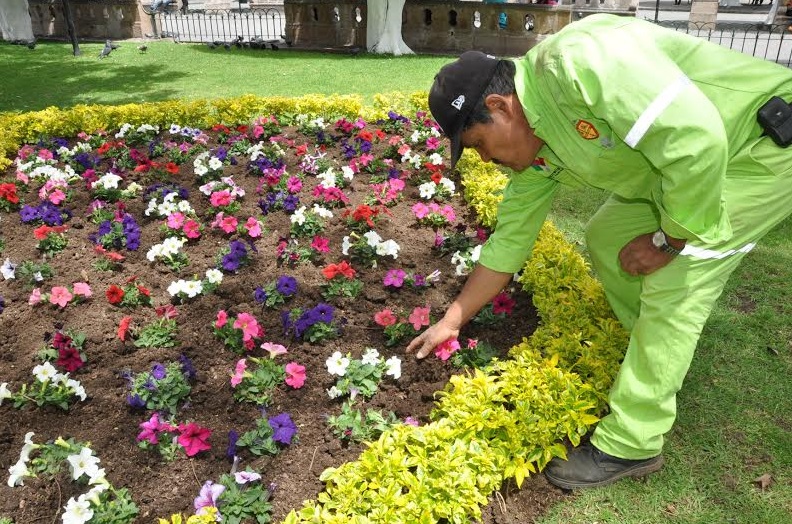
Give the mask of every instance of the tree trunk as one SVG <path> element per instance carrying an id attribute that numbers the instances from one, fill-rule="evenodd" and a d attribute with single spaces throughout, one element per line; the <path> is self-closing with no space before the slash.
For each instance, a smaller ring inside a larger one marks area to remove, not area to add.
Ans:
<path id="1" fill-rule="evenodd" d="M 12 42 L 30 42 L 35 40 L 33 33 L 32 24 L 27 0 L 0 0 L 0 35 L 4 40 Z"/>
<path id="2" fill-rule="evenodd" d="M 404 43 L 401 33 L 402 16 L 405 0 L 367 0 L 367 45 L 368 51 L 373 53 L 398 55 L 415 53 Z"/>
<path id="3" fill-rule="evenodd" d="M 77 40 L 76 33 L 69 0 L 62 0 L 62 4 L 63 12 L 67 28 L 68 35 L 73 47 L 73 56 L 79 56 L 82 54 Z"/>

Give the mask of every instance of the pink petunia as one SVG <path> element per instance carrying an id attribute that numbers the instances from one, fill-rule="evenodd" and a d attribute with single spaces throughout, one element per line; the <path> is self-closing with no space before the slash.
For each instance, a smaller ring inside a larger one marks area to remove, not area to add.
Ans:
<path id="1" fill-rule="evenodd" d="M 30 305 L 35 305 L 41 302 L 41 293 L 39 288 L 35 288 L 31 293 L 27 303 Z"/>
<path id="2" fill-rule="evenodd" d="M 231 384 L 234 388 L 242 382 L 246 368 L 246 359 L 240 359 L 236 364 L 235 368 L 235 372 L 230 381 Z"/>
<path id="3" fill-rule="evenodd" d="M 49 302 L 54 305 L 57 305 L 62 308 L 65 308 L 70 301 L 72 300 L 73 296 L 67 288 L 60 286 L 56 286 L 52 288 L 51 293 L 49 298 Z"/>
<path id="4" fill-rule="evenodd" d="M 445 341 L 438 345 L 435 349 L 435 355 L 443 361 L 448 360 L 454 353 L 460 349 L 460 344 L 456 338 L 452 338 Z"/>
<path id="5" fill-rule="evenodd" d="M 278 355 L 287 353 L 287 348 L 281 344 L 277 344 L 270 342 L 265 342 L 260 345 L 260 348 L 268 352 L 270 356 L 270 358 L 274 358 Z"/>
<path id="6" fill-rule="evenodd" d="M 220 227 L 226 234 L 232 233 L 237 230 L 238 223 L 237 219 L 232 216 L 224 217 L 220 223 Z"/>
<path id="7" fill-rule="evenodd" d="M 58 205 L 66 199 L 65 193 L 61 189 L 57 189 L 52 191 L 48 196 L 49 201 L 54 204 Z"/>
<path id="8" fill-rule="evenodd" d="M 439 147 L 440 143 L 439 139 L 434 136 L 430 136 L 426 141 L 426 146 L 427 150 L 435 150 Z"/>
<path id="9" fill-rule="evenodd" d="M 208 439 L 212 432 L 210 429 L 199 426 L 192 422 L 186 424 L 180 424 L 178 427 L 180 434 L 177 440 L 178 444 L 184 447 L 185 451 L 188 456 L 193 456 L 202 451 L 212 449 L 208 443 Z"/>
<path id="10" fill-rule="evenodd" d="M 217 314 L 215 323 L 215 327 L 219 329 L 223 327 L 227 322 L 228 316 L 225 310 L 220 310 Z"/>
<path id="11" fill-rule="evenodd" d="M 318 252 L 322 253 L 326 253 L 330 251 L 329 244 L 329 238 L 316 235 L 313 239 L 311 243 L 311 248 Z"/>
<path id="12" fill-rule="evenodd" d="M 296 389 L 300 388 L 304 385 L 306 378 L 305 371 L 305 367 L 295 362 L 290 362 L 285 367 L 286 378 L 285 379 L 286 384 Z"/>
<path id="13" fill-rule="evenodd" d="M 190 220 L 186 221 L 184 225 L 183 230 L 188 239 L 194 239 L 199 238 L 201 234 L 200 231 L 200 224 L 195 220 Z"/>
<path id="14" fill-rule="evenodd" d="M 385 327 L 395 324 L 397 320 L 395 316 L 391 310 L 386 308 L 374 314 L 374 321 L 379 325 Z"/>
<path id="15" fill-rule="evenodd" d="M 241 329 L 243 333 L 243 341 L 249 341 L 258 336 L 260 332 L 258 323 L 255 317 L 248 313 L 244 312 L 239 314 L 234 322 L 233 327 L 236 329 Z"/>
<path id="16" fill-rule="evenodd" d="M 195 514 L 200 516 L 206 514 L 206 508 L 212 507 L 216 508 L 219 497 L 224 492 L 226 488 L 223 484 L 215 483 L 211 480 L 207 480 L 202 487 L 200 491 L 199 496 L 194 499 L 194 504 Z"/>
<path id="17" fill-rule="evenodd" d="M 430 314 L 430 307 L 416 307 L 413 311 L 408 318 L 409 322 L 412 324 L 413 328 L 417 331 L 421 329 L 421 327 L 430 325 L 429 312 Z"/>
<path id="18" fill-rule="evenodd" d="M 138 425 L 142 430 L 137 436 L 137 441 L 147 441 L 151 444 L 158 445 L 158 432 L 161 431 L 161 426 L 158 413 L 154 412 L 148 421 L 144 421 Z"/>
<path id="19" fill-rule="evenodd" d="M 425 204 L 421 202 L 417 202 L 419 203 L 414 204 L 411 209 L 414 214 L 419 220 L 424 218 L 428 215 L 429 211 L 429 207 Z"/>
<path id="20" fill-rule="evenodd" d="M 180 229 L 183 225 L 185 221 L 185 215 L 180 212 L 175 212 L 168 215 L 166 223 L 169 228 L 174 229 Z"/>
<path id="21" fill-rule="evenodd" d="M 90 287 L 88 283 L 82 282 L 77 282 L 73 284 L 73 288 L 74 294 L 78 296 L 82 296 L 86 298 L 90 298 L 92 296 L 92 292 Z"/>
<path id="22" fill-rule="evenodd" d="M 440 211 L 440 214 L 446 218 L 449 222 L 454 222 L 456 218 L 455 212 L 452 206 L 450 205 L 444 205 Z"/>
<path id="23" fill-rule="evenodd" d="M 216 207 L 221 206 L 227 206 L 231 204 L 233 200 L 231 195 L 228 190 L 222 190 L 211 193 L 210 200 L 211 205 Z"/>
<path id="24" fill-rule="evenodd" d="M 258 220 L 251 216 L 247 220 L 244 226 L 247 231 L 248 231 L 248 235 L 252 238 L 256 238 L 260 237 L 262 233 L 261 224 Z"/>
<path id="25" fill-rule="evenodd" d="M 287 180 L 286 185 L 286 189 L 291 193 L 297 193 L 301 191 L 302 187 L 302 181 L 298 177 L 292 176 Z"/>
<path id="26" fill-rule="evenodd" d="M 385 278 L 384 276 L 383 281 L 383 285 L 392 287 L 401 288 L 403 285 L 406 274 L 403 270 L 399 269 L 391 269 L 386 272 Z"/>

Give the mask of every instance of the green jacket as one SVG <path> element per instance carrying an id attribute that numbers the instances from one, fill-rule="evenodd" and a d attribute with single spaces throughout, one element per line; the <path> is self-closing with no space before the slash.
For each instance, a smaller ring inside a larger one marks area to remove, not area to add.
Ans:
<path id="1" fill-rule="evenodd" d="M 529 256 L 559 183 L 600 188 L 621 196 L 652 201 L 657 207 L 661 228 L 671 236 L 713 245 L 729 239 L 732 230 L 721 195 L 730 157 L 755 142 L 762 133 L 755 113 L 773 94 L 792 101 L 792 70 L 638 19 L 601 14 L 584 18 L 538 44 L 517 62 L 516 90 L 528 122 L 545 144 L 532 167 L 511 176 L 499 208 L 497 228 L 481 252 L 479 262 L 492 270 L 516 273 Z"/>

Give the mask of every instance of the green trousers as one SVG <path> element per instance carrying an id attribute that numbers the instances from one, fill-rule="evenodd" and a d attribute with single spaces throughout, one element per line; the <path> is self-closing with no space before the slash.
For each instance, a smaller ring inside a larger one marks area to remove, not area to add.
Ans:
<path id="1" fill-rule="evenodd" d="M 633 277 L 621 270 L 617 256 L 622 247 L 635 237 L 659 229 L 657 206 L 650 200 L 611 197 L 592 218 L 587 227 L 587 243 L 594 267 L 603 284 L 608 299 L 616 315 L 631 335 L 625 358 L 609 396 L 610 412 L 599 423 L 592 437 L 592 444 L 606 453 L 626 459 L 643 459 L 658 455 L 662 450 L 664 434 L 670 430 L 676 417 L 676 396 L 688 371 L 702 329 L 730 274 L 760 238 L 792 212 L 792 147 L 782 150 L 765 137 L 750 143 L 729 162 L 723 196 L 734 235 L 727 242 L 717 245 L 706 245 L 693 241 L 667 266 L 645 277 Z"/>

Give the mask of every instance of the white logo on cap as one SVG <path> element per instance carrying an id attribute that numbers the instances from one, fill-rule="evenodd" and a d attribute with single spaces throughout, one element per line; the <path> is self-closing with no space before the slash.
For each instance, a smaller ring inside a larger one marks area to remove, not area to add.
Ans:
<path id="1" fill-rule="evenodd" d="M 456 99 L 451 102 L 451 105 L 458 110 L 462 110 L 461 109 L 465 101 L 465 96 L 463 95 L 459 95 Z"/>

